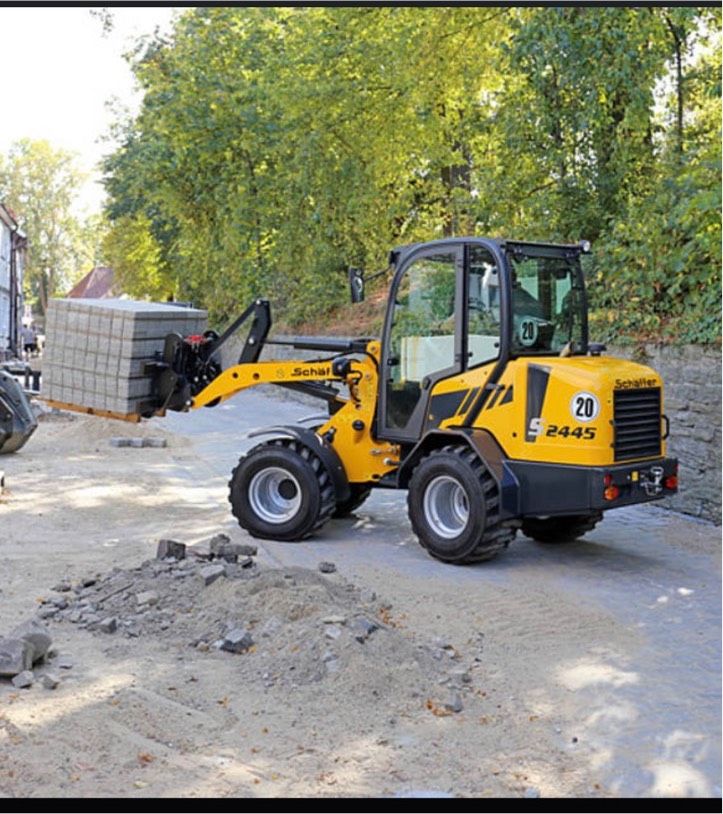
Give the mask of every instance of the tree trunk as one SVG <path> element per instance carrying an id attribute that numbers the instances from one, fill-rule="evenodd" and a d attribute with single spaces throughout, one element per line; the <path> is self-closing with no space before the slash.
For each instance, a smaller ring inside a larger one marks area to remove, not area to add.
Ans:
<path id="1" fill-rule="evenodd" d="M 684 111 L 684 90 L 683 86 L 684 82 L 682 61 L 683 57 L 683 52 L 686 41 L 685 33 L 679 28 L 675 26 L 669 16 L 665 15 L 664 19 L 673 39 L 676 73 L 676 94 L 677 100 L 676 123 L 676 151 L 679 158 L 682 158 L 684 147 L 684 125 L 683 121 Z"/>

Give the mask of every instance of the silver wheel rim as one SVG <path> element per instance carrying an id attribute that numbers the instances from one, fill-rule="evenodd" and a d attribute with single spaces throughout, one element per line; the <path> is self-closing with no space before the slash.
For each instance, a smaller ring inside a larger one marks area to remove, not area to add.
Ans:
<path id="1" fill-rule="evenodd" d="M 301 505 L 301 490 L 298 480 L 288 471 L 279 467 L 269 467 L 256 473 L 250 481 L 248 489 L 248 496 L 251 507 L 255 514 L 266 522 L 273 524 L 280 524 L 290 521 L 298 512 Z"/>
<path id="2" fill-rule="evenodd" d="M 465 529 L 469 520 L 469 507 L 466 493 L 460 483 L 455 479 L 449 476 L 438 476 L 429 483 L 424 493 L 423 506 L 425 517 L 429 526 L 437 535 L 446 539 L 452 539 L 458 537 Z"/>

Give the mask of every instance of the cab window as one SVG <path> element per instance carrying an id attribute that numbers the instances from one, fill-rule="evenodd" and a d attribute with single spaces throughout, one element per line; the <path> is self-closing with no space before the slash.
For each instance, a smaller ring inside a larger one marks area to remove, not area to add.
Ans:
<path id="1" fill-rule="evenodd" d="M 499 354 L 500 324 L 500 278 L 498 266 L 489 250 L 481 246 L 471 246 L 469 254 L 469 268 L 467 292 L 467 364 L 471 367 L 495 359 Z"/>

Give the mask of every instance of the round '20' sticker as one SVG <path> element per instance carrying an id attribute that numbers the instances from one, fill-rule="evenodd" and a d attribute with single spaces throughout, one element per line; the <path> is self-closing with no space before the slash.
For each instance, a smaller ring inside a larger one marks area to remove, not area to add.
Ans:
<path id="1" fill-rule="evenodd" d="M 598 398 L 592 393 L 585 391 L 580 391 L 575 394 L 570 403 L 570 410 L 571 414 L 576 421 L 585 423 L 594 420 L 599 415 L 600 409 L 600 404 Z"/>
<path id="2" fill-rule="evenodd" d="M 531 347 L 536 343 L 538 336 L 538 328 L 536 320 L 525 318 L 521 320 L 519 328 L 519 335 L 522 346 Z"/>

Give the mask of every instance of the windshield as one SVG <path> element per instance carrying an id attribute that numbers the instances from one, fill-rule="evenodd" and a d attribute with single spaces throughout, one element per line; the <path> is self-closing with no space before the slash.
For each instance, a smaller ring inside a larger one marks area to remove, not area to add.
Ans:
<path id="1" fill-rule="evenodd" d="M 519 355 L 540 354 L 558 354 L 569 344 L 569 353 L 587 353 L 586 345 L 582 275 L 578 257 L 550 256 L 534 256 L 511 251 L 508 255 L 512 274 L 512 311 L 513 319 L 512 352 Z"/>

